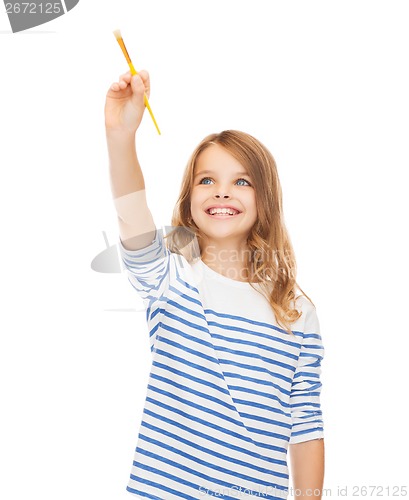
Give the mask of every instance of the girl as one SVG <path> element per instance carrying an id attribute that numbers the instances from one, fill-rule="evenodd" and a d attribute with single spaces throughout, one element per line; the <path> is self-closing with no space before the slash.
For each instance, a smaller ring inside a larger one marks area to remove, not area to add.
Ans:
<path id="1" fill-rule="evenodd" d="M 180 194 L 172 219 L 172 231 L 166 235 L 156 227 L 146 201 L 144 180 L 135 149 L 135 135 L 144 114 L 143 93 L 150 94 L 149 74 L 142 70 L 139 75 L 124 74 L 110 88 L 106 97 L 105 118 L 112 190 L 120 230 L 119 247 L 129 280 L 145 303 L 152 355 L 152 363 L 144 410 L 127 491 L 141 498 L 168 500 L 196 500 L 209 497 L 229 499 L 246 498 L 286 499 L 289 492 L 287 453 L 290 449 L 294 498 L 321 498 L 324 472 L 323 424 L 320 403 L 320 364 L 324 354 L 315 307 L 296 283 L 294 254 L 283 220 L 281 189 L 274 159 L 260 142 L 244 132 L 230 131 L 210 135 L 201 142 L 192 155 L 184 174 Z"/>

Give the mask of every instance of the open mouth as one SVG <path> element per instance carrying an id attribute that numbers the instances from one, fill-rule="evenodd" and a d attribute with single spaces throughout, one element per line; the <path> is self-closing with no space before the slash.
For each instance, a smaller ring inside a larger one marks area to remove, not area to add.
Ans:
<path id="1" fill-rule="evenodd" d="M 205 211 L 210 216 L 217 218 L 227 218 L 236 216 L 243 213 L 239 211 L 234 209 L 228 208 L 218 209 L 220 208 L 211 208 Z"/>

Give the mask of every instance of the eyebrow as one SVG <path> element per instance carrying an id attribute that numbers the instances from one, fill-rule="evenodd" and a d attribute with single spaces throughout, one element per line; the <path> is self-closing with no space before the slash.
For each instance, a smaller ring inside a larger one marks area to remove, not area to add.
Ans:
<path id="1" fill-rule="evenodd" d="M 211 170 L 204 170 L 195 174 L 195 178 L 200 175 L 205 174 L 214 174 L 215 172 Z M 240 175 L 250 177 L 247 172 L 243 171 L 239 171 L 241 172 L 237 172 L 233 175 L 238 176 Z"/>

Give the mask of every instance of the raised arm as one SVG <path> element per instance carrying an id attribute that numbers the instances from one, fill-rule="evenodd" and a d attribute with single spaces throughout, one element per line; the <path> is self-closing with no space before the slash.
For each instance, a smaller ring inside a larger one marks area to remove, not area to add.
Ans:
<path id="1" fill-rule="evenodd" d="M 137 75 L 132 76 L 130 71 L 121 76 L 118 82 L 112 84 L 106 96 L 105 111 L 105 123 L 107 144 L 108 148 L 111 189 L 118 220 L 120 237 L 124 247 L 129 250 L 136 250 L 148 246 L 152 241 L 155 235 L 156 229 L 152 216 L 147 204 L 144 179 L 143 174 L 137 156 L 135 144 L 135 134 L 141 122 L 145 108 L 143 96 L 144 91 L 149 98 L 150 88 L 149 73 L 142 71 Z"/>

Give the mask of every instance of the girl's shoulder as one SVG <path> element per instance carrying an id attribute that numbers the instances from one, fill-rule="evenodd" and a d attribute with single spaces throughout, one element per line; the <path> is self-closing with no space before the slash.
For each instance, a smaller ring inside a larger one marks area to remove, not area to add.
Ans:
<path id="1" fill-rule="evenodd" d="M 295 301 L 295 306 L 297 310 L 304 313 L 315 309 L 315 306 L 308 297 L 301 293 L 297 294 L 299 295 L 296 294 Z"/>
<path id="2" fill-rule="evenodd" d="M 316 307 L 309 298 L 304 295 L 300 293 L 299 295 L 296 295 L 295 302 L 295 307 L 301 314 L 294 324 L 292 329 L 305 333 L 318 333 L 319 329 L 318 318 L 317 319 Z"/>

